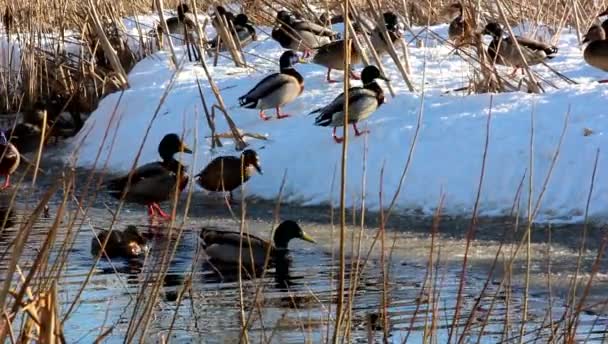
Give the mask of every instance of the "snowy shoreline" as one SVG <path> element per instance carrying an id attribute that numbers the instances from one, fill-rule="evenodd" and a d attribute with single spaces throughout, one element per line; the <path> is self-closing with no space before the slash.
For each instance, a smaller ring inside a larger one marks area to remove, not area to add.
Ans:
<path id="1" fill-rule="evenodd" d="M 409 93 L 390 58 L 383 59 L 397 96 L 393 99 L 383 83 L 388 102 L 359 127 L 371 129 L 371 135 L 354 139 L 351 131 L 348 161 L 348 205 L 360 203 L 366 142 L 367 151 L 365 204 L 372 210 L 379 209 L 380 173 L 384 166 L 382 205 L 388 206 L 401 176 L 416 127 L 420 105 L 424 104 L 421 128 L 410 168 L 396 205 L 398 210 L 432 215 L 442 194 L 445 195 L 443 214 L 469 217 L 475 201 L 482 162 L 490 97 L 493 103 L 486 166 L 479 207 L 481 216 L 504 216 L 510 213 L 518 186 L 525 175 L 520 202 L 521 214 L 525 214 L 529 190 L 531 121 L 533 112 L 534 123 L 532 208 L 535 208 L 564 126 L 564 118 L 571 108 L 562 145 L 535 222 L 581 222 L 584 215 L 596 151 L 607 145 L 604 133 L 608 130 L 608 109 L 604 106 L 608 87 L 592 81 L 604 78 L 606 74 L 585 64 L 574 33 L 563 31 L 559 43 L 559 55 L 548 63 L 580 84 L 567 85 L 542 65 L 532 68 L 559 87 L 538 95 L 521 92 L 474 95 L 446 95 L 444 91 L 461 87 L 467 82 L 470 67 L 456 55 L 447 56 L 452 48 L 428 41 L 425 48 L 410 47 L 410 63 L 416 88 L 420 91 L 426 65 L 425 95 Z M 255 110 L 239 109 L 237 99 L 267 74 L 278 70 L 277 62 L 282 50 L 277 43 L 260 33 L 259 40 L 246 47 L 248 62 L 260 70 L 255 73 L 236 67 L 224 58 L 210 70 L 234 121 L 242 131 L 267 135 L 268 141 L 248 139 L 250 146 L 260 154 L 264 175 L 256 175 L 246 185 L 246 194 L 269 200 L 277 197 L 284 173 L 286 178 L 283 200 L 305 205 L 338 204 L 338 179 L 331 190 L 332 176 L 338 176 L 341 148 L 331 140 L 331 129 L 313 126 L 314 117 L 306 115 L 314 108 L 328 103 L 342 91 L 342 84 L 325 84 L 325 69 L 317 65 L 301 64 L 295 67 L 305 77 L 305 89 L 302 95 L 284 109 L 293 116 L 283 120 L 260 121 Z M 148 125 L 173 74 L 167 52 L 158 52 L 137 64 L 128 77 L 131 89 L 105 97 L 67 150 L 80 149 L 76 166 L 91 168 L 115 109 L 117 117 L 113 119 L 97 168 L 107 163 L 110 172 L 127 172 L 132 165 Z M 214 100 L 202 68 L 187 62 L 155 119 L 138 164 L 157 160 L 157 144 L 167 132 L 183 133 L 188 144 L 194 146 L 194 134 L 198 132 L 196 165 L 191 157 L 183 157 L 195 174 L 217 155 L 237 155 L 231 140 L 224 139 L 225 147 L 210 153 L 209 131 L 203 112 L 197 84 L 199 78 L 207 102 Z M 589 210 L 590 217 L 598 221 L 608 218 L 608 211 L 602 206 L 608 202 L 608 183 L 602 178 L 606 154 L 600 149 L 599 163 Z M 228 132 L 228 126 L 219 114 L 216 120 L 217 132 Z M 445 36 L 446 24 L 430 28 Z M 108 156 L 112 140 L 114 144 L 110 160 Z M 340 72 L 334 72 L 337 79 L 341 78 Z M 584 136 L 585 129 L 593 131 Z"/>

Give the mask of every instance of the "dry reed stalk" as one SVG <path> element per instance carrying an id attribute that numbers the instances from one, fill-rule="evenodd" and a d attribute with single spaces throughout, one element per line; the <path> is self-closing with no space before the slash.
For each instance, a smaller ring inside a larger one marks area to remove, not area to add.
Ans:
<path id="1" fill-rule="evenodd" d="M 235 43 L 233 36 L 230 32 L 229 25 L 230 25 L 224 16 L 220 15 L 216 10 L 215 14 L 218 19 L 216 28 L 221 39 L 222 44 L 224 44 L 229 52 L 234 62 L 236 67 L 246 67 L 243 57 L 239 52 Z M 219 43 L 218 48 L 219 50 Z"/>
<path id="2" fill-rule="evenodd" d="M 344 92 L 344 96 L 343 121 L 343 136 L 341 162 L 341 169 L 340 180 L 341 184 L 340 191 L 340 228 L 339 251 L 339 263 L 337 299 L 336 306 L 334 330 L 332 338 L 333 344 L 337 344 L 339 341 L 344 313 L 345 270 L 345 251 L 346 229 L 346 203 L 347 173 L 346 175 L 347 164 L 348 140 L 349 136 L 348 132 L 349 126 L 349 101 L 350 73 L 349 74 L 351 59 L 351 46 L 350 33 L 348 28 L 350 20 L 349 15 L 350 11 L 349 0 L 344 0 L 344 16 L 345 28 L 343 33 L 344 37 L 344 82 L 343 86 Z"/>

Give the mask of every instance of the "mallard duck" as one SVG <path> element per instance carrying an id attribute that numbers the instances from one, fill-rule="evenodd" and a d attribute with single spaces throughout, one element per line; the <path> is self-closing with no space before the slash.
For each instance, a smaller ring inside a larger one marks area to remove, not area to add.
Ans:
<path id="1" fill-rule="evenodd" d="M 110 231 L 106 230 L 103 230 L 96 234 L 96 237 L 93 237 L 91 241 L 91 251 L 92 255 L 97 256 L 101 250 L 101 246 L 107 239 L 107 242 L 104 250 L 108 257 L 112 258 L 116 257 L 131 258 L 137 257 L 148 252 L 148 247 L 146 244 L 146 240 L 134 225 L 130 225 L 122 232 L 115 230 Z"/>
<path id="2" fill-rule="evenodd" d="M 223 16 L 227 24 L 230 25 L 230 23 L 234 23 L 235 17 L 235 15 L 231 12 L 225 9 L 226 8 L 220 5 L 216 7 L 216 11 L 212 19 L 212 26 L 217 30 L 218 30 L 219 24 L 219 17 L 217 16 Z"/>
<path id="3" fill-rule="evenodd" d="M 264 114 L 265 109 L 276 108 L 276 115 L 279 120 L 290 116 L 281 112 L 280 108 L 296 99 L 304 90 L 304 80 L 301 74 L 296 71 L 293 65 L 300 62 L 305 62 L 293 51 L 290 50 L 283 53 L 280 58 L 280 72 L 269 75 L 262 80 L 247 93 L 239 98 L 239 102 L 241 107 L 253 109 L 253 108 L 260 109 L 259 116 L 264 120 L 271 119 Z"/>
<path id="4" fill-rule="evenodd" d="M 467 18 L 465 18 L 463 6 L 461 2 L 456 2 L 447 7 L 447 14 L 451 20 L 448 30 L 448 38 L 456 44 L 457 46 L 464 42 L 468 41 L 473 34 L 473 26 Z"/>
<path id="5" fill-rule="evenodd" d="M 148 213 L 151 218 L 157 215 L 163 218 L 170 218 L 170 216 L 161 209 L 158 203 L 169 200 L 174 193 L 178 182 L 178 191 L 182 191 L 188 183 L 189 178 L 183 165 L 174 158 L 174 154 L 181 152 L 191 154 L 192 152 L 181 140 L 177 134 L 172 133 L 165 136 L 158 145 L 158 152 L 162 161 L 149 163 L 139 167 L 132 172 L 131 182 L 128 186 L 129 174 L 122 177 L 111 180 L 106 183 L 106 187 L 109 191 L 110 195 L 118 199 L 122 197 L 123 192 L 127 187 L 127 191 L 124 201 L 146 205 L 148 209 Z"/>
<path id="6" fill-rule="evenodd" d="M 273 238 L 274 244 L 253 235 L 244 233 L 242 237 L 238 231 L 224 231 L 208 228 L 203 228 L 200 234 L 203 248 L 209 258 L 210 262 L 223 266 L 238 266 L 239 260 L 239 249 L 242 241 L 242 257 L 241 262 L 243 267 L 247 268 L 253 266 L 259 268 L 264 266 L 267 252 L 270 251 L 270 263 L 275 265 L 279 264 L 286 263 L 288 258 L 286 254 L 288 250 L 288 245 L 291 240 L 296 238 L 313 243 L 316 243 L 309 235 L 305 233 L 295 221 L 287 220 L 281 223 L 276 229 Z"/>
<path id="7" fill-rule="evenodd" d="M 178 34 L 187 37 L 185 36 L 196 28 L 196 19 L 192 13 L 191 13 L 188 4 L 182 3 L 177 6 L 177 16 L 166 19 L 166 23 L 170 34 Z M 157 28 L 158 37 L 160 38 L 164 32 L 163 26 L 159 24 Z"/>
<path id="8" fill-rule="evenodd" d="M 601 26 L 605 33 L 608 35 L 608 19 L 606 20 L 604 20 L 601 24 Z M 598 14 L 598 17 L 608 16 L 608 7 L 606 10 Z"/>
<path id="9" fill-rule="evenodd" d="M 356 137 L 369 132 L 368 130 L 363 131 L 359 131 L 356 125 L 359 121 L 363 120 L 370 116 L 378 107 L 384 103 L 384 94 L 382 89 L 374 80 L 379 79 L 389 81 L 386 77 L 382 75 L 377 67 L 371 65 L 364 68 L 361 74 L 361 78 L 363 83 L 363 87 L 353 87 L 349 88 L 349 124 L 353 124 Z M 344 103 L 344 93 L 342 93 L 327 106 L 314 110 L 309 114 L 319 113 L 315 120 L 315 125 L 320 126 L 333 126 L 333 137 L 336 143 L 341 143 L 343 139 L 336 136 L 336 127 L 344 125 L 344 115 L 343 111 Z"/>
<path id="10" fill-rule="evenodd" d="M 234 28 L 233 37 L 238 39 L 242 48 L 243 47 L 257 39 L 256 31 L 245 14 L 238 14 L 234 20 Z M 216 49 L 219 39 L 219 34 L 209 43 L 211 48 Z M 220 46 L 220 50 L 225 50 L 226 45 L 222 44 Z"/>
<path id="11" fill-rule="evenodd" d="M 507 66 L 511 66 L 515 68 L 512 75 L 515 75 L 518 69 L 523 68 L 524 63 L 511 36 L 503 37 L 503 30 L 499 23 L 493 22 L 489 22 L 484 29 L 483 34 L 492 36 L 493 40 L 488 47 L 488 55 L 496 63 Z M 541 63 L 545 60 L 554 58 L 558 50 L 557 47 L 535 40 L 516 36 L 515 38 L 520 47 L 528 65 L 533 65 Z"/>
<path id="12" fill-rule="evenodd" d="M 321 65 L 328 68 L 326 78 L 327 82 L 332 83 L 337 82 L 331 78 L 331 69 L 344 70 L 344 48 L 345 40 L 338 40 L 324 45 L 318 48 L 316 53 L 313 57 L 312 62 L 316 64 Z M 351 46 L 351 66 L 361 63 L 361 56 L 352 43 Z M 360 79 L 351 68 L 350 75 L 352 79 Z"/>
<path id="13" fill-rule="evenodd" d="M 18 167 L 21 159 L 20 154 L 18 150 L 13 144 L 8 142 L 5 131 L 0 129 L 0 174 L 5 176 L 5 182 L 1 188 L 2 190 L 10 187 L 10 175 L 14 173 Z"/>
<path id="14" fill-rule="evenodd" d="M 309 56 L 312 50 L 317 47 L 321 46 L 330 42 L 332 38 L 337 37 L 336 33 L 317 24 L 302 20 L 296 20 L 286 11 L 279 11 L 277 14 L 277 20 L 274 28 L 270 36 L 275 40 L 285 49 L 294 50 L 304 52 L 304 56 Z"/>
<path id="15" fill-rule="evenodd" d="M 584 50 L 584 60 L 590 65 L 594 67 L 608 72 L 608 40 L 606 40 L 606 34 L 603 28 L 598 25 L 592 25 L 584 37 L 583 43 L 588 43 Z"/>
<path id="16" fill-rule="evenodd" d="M 208 191 L 219 192 L 229 191 L 229 201 L 233 200 L 232 191 L 237 188 L 243 183 L 247 182 L 254 175 L 254 169 L 262 175 L 262 171 L 257 153 L 250 149 L 243 151 L 240 157 L 230 156 L 220 156 L 211 161 L 200 173 L 195 176 L 197 184 Z"/>
<path id="17" fill-rule="evenodd" d="M 399 23 L 398 18 L 396 14 L 392 12 L 385 12 L 383 15 L 386 29 L 390 39 L 394 43 L 401 38 L 401 33 L 399 29 Z M 377 27 L 372 31 L 370 39 L 373 46 L 379 56 L 387 52 L 388 52 L 388 45 L 385 40 L 382 34 L 382 28 Z"/>

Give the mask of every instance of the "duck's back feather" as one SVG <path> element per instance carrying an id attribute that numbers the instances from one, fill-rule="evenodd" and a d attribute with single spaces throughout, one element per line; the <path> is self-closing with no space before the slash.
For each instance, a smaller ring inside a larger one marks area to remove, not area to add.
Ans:
<path id="1" fill-rule="evenodd" d="M 134 171 L 126 198 L 128 201 L 145 204 L 153 202 L 161 202 L 169 199 L 175 188 L 177 180 L 176 173 L 169 169 L 162 162 L 154 162 L 140 166 Z M 116 198 L 120 198 L 129 180 L 129 175 L 107 181 L 106 186 L 110 195 Z M 187 184 L 187 176 L 184 175 L 180 187 L 184 186 L 184 177 Z"/>
<path id="2" fill-rule="evenodd" d="M 266 77 L 257 84 L 246 94 L 239 98 L 240 107 L 251 108 L 259 108 L 263 109 L 281 105 L 281 90 L 287 87 L 288 89 L 290 84 L 299 89 L 299 83 L 297 79 L 289 75 L 281 73 L 275 73 Z M 299 90 L 296 90 L 295 97 L 299 94 Z"/>
<path id="3" fill-rule="evenodd" d="M 254 235 L 243 233 L 243 237 L 239 232 L 233 231 L 225 231 L 208 228 L 203 228 L 200 235 L 202 241 L 202 245 L 207 255 L 213 260 L 226 264 L 238 264 L 239 251 L 242 240 L 242 259 L 241 261 L 244 266 L 252 266 L 251 256 L 253 255 L 253 261 L 255 266 L 259 266 L 263 265 L 267 252 L 270 248 L 272 257 L 273 247 L 270 243 Z"/>
<path id="4" fill-rule="evenodd" d="M 359 87 L 354 87 L 349 89 L 349 123 L 355 123 L 358 121 L 366 118 L 377 109 L 378 105 L 377 93 L 367 88 Z M 314 111 L 311 113 L 320 113 L 315 120 L 315 125 L 322 126 L 339 126 L 343 125 L 344 115 L 343 110 L 345 98 L 343 92 L 326 107 Z"/>

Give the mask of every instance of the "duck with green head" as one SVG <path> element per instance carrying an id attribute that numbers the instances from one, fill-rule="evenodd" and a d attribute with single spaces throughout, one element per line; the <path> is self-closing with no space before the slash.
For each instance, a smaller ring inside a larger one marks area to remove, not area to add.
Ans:
<path id="1" fill-rule="evenodd" d="M 10 176 L 15 172 L 19 165 L 21 160 L 20 154 L 16 147 L 12 143 L 8 142 L 5 130 L 0 130 L 0 175 L 5 175 L 5 182 L 0 189 L 5 189 L 10 187 Z"/>
<path id="2" fill-rule="evenodd" d="M 357 127 L 358 122 L 367 118 L 381 106 L 384 102 L 384 94 L 382 88 L 376 83 L 375 79 L 381 79 L 386 81 L 390 80 L 382 75 L 377 67 L 371 65 L 364 68 L 361 74 L 361 78 L 363 83 L 363 87 L 353 87 L 349 88 L 348 97 L 348 123 L 353 125 L 355 131 L 355 135 L 358 136 L 370 132 L 367 130 L 363 131 L 359 131 Z M 314 110 L 309 114 L 319 113 L 315 120 L 315 125 L 320 126 L 329 126 L 333 127 L 333 137 L 336 143 L 341 143 L 344 138 L 336 137 L 336 128 L 344 125 L 344 107 L 345 99 L 344 92 L 337 97 L 328 106 Z"/>
<path id="3" fill-rule="evenodd" d="M 166 213 L 160 208 L 159 203 L 170 199 L 174 192 L 180 192 L 184 189 L 188 182 L 189 178 L 186 172 L 186 167 L 174 158 L 175 153 L 186 153 L 191 154 L 192 152 L 182 141 L 177 134 L 172 133 L 165 136 L 158 145 L 158 152 L 162 160 L 157 162 L 148 163 L 137 168 L 127 175 L 111 180 L 106 183 L 106 187 L 109 191 L 110 195 L 118 199 L 122 198 L 125 192 L 124 198 L 126 202 L 141 204 L 146 205 L 148 209 L 148 213 L 151 218 L 158 216 L 162 218 L 170 218 L 170 215 Z"/>
<path id="4" fill-rule="evenodd" d="M 277 265 L 286 266 L 288 262 L 288 256 L 287 255 L 289 242 L 293 239 L 300 239 L 311 243 L 315 243 L 314 239 L 304 232 L 298 224 L 292 220 L 286 220 L 277 227 L 274 234 L 272 243 L 253 235 L 244 233 L 242 236 L 239 231 L 224 231 L 208 228 L 203 228 L 200 234 L 202 241 L 202 245 L 211 263 L 224 267 L 238 267 L 239 261 L 239 248 L 242 241 L 242 254 L 241 263 L 243 268 L 248 269 L 252 267 L 259 269 L 264 267 L 267 253 L 270 252 L 270 265 Z"/>
<path id="5" fill-rule="evenodd" d="M 239 98 L 239 102 L 241 107 L 253 109 L 260 109 L 259 115 L 261 119 L 266 120 L 271 119 L 265 115 L 264 110 L 267 109 L 275 108 L 277 119 L 282 119 L 290 116 L 281 112 L 280 108 L 296 99 L 304 91 L 304 80 L 301 74 L 294 68 L 294 64 L 304 62 L 295 52 L 290 50 L 283 53 L 280 58 L 280 72 L 269 75 L 262 80 L 257 84 L 247 93 Z"/>

